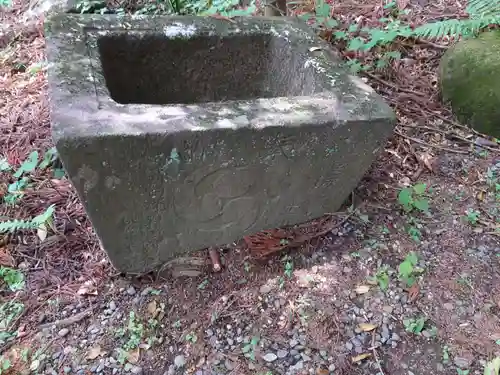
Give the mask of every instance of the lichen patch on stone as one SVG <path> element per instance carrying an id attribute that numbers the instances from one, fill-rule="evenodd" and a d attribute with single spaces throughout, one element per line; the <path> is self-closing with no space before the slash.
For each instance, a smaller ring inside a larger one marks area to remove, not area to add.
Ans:
<path id="1" fill-rule="evenodd" d="M 180 23 L 175 23 L 175 24 L 167 26 L 166 25 L 163 29 L 164 35 L 170 38 L 178 37 L 182 37 L 186 38 L 191 37 L 195 35 L 197 31 L 197 28 L 193 25 L 188 25 Z"/>

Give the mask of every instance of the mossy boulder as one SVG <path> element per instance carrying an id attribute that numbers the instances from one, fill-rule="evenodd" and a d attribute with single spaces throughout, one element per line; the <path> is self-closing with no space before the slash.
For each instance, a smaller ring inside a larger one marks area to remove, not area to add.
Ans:
<path id="1" fill-rule="evenodd" d="M 479 132 L 500 138 L 500 31 L 482 33 L 479 37 L 462 40 L 446 52 L 441 61 L 440 68 L 440 82 L 443 101 L 450 103 L 453 111 L 460 121 L 473 127 Z"/>

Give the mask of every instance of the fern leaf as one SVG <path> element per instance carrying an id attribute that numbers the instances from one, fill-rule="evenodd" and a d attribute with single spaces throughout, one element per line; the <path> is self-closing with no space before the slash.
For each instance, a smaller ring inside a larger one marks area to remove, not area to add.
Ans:
<path id="1" fill-rule="evenodd" d="M 500 0 L 469 0 L 466 10 L 468 14 L 469 14 L 471 18 L 481 18 L 489 16 L 494 16 L 500 14 Z"/>
<path id="2" fill-rule="evenodd" d="M 31 221 L 22 220 L 14 219 L 16 220 L 11 220 L 3 222 L 0 223 L 0 233 L 6 233 L 8 232 L 13 233 L 19 230 L 28 229 L 33 229 L 33 225 Z"/>
<path id="3" fill-rule="evenodd" d="M 33 218 L 31 222 L 33 226 L 37 227 L 36 228 L 42 224 L 46 223 L 47 221 L 51 219 L 54 212 L 54 205 L 52 205 L 47 208 L 45 212 Z"/>
<path id="4" fill-rule="evenodd" d="M 433 39 L 440 39 L 449 36 L 458 37 L 465 36 L 477 33 L 486 26 L 493 24 L 500 24 L 500 14 L 497 16 L 484 17 L 476 19 L 461 20 L 453 19 L 432 23 L 422 25 L 415 29 L 413 35 L 417 37 Z"/>
<path id="5" fill-rule="evenodd" d="M 5 221 L 0 223 L 0 234 L 9 232 L 13 233 L 20 230 L 30 230 L 39 228 L 43 224 L 50 222 L 51 219 L 54 212 L 54 205 L 51 205 L 41 214 L 37 216 L 31 220 L 17 220 L 19 219 Z"/>

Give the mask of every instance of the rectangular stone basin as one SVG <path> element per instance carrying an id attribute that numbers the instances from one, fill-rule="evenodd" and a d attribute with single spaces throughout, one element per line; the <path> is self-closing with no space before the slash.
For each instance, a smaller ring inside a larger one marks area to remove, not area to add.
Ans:
<path id="1" fill-rule="evenodd" d="M 148 271 L 177 256 L 208 247 L 226 244 L 261 230 L 300 223 L 337 210 L 367 170 L 392 132 L 396 120 L 392 111 L 370 87 L 346 72 L 328 46 L 305 24 L 289 18 L 235 18 L 233 22 L 206 17 L 125 17 L 59 14 L 46 20 L 50 107 L 53 137 L 64 166 L 113 265 L 120 271 L 134 273 Z"/>

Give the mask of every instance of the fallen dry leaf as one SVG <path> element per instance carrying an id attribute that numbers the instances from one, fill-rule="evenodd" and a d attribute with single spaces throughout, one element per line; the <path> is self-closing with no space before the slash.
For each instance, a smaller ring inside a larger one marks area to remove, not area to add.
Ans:
<path id="1" fill-rule="evenodd" d="M 409 0 L 398 0 L 396 1 L 398 9 L 400 10 L 404 10 L 407 6 L 409 2 Z"/>
<path id="2" fill-rule="evenodd" d="M 425 152 L 421 154 L 420 153 L 419 158 L 427 169 L 431 172 L 434 172 L 433 167 L 433 158 L 429 153 Z"/>
<path id="3" fill-rule="evenodd" d="M 155 300 L 149 302 L 147 306 L 147 310 L 150 315 L 154 318 L 156 317 L 157 313 L 157 304 Z"/>
<path id="4" fill-rule="evenodd" d="M 377 326 L 376 324 L 368 323 L 362 323 L 357 326 L 364 332 L 368 332 L 373 330 L 378 327 Z"/>
<path id="5" fill-rule="evenodd" d="M 46 239 L 48 233 L 46 225 L 42 224 L 37 229 L 37 235 L 42 243 Z"/>
<path id="6" fill-rule="evenodd" d="M 25 324 L 21 324 L 17 330 L 16 338 L 21 338 L 25 336 L 26 336 L 27 332 L 26 331 L 26 326 Z"/>
<path id="7" fill-rule="evenodd" d="M 359 294 L 364 294 L 370 291 L 370 286 L 366 285 L 360 285 L 356 287 L 355 291 Z"/>
<path id="8" fill-rule="evenodd" d="M 365 353 L 352 357 L 352 363 L 356 363 L 361 361 L 367 358 L 371 357 L 371 353 Z"/>
<path id="9" fill-rule="evenodd" d="M 13 267 L 15 264 L 14 258 L 11 256 L 6 247 L 2 247 L 1 249 L 0 247 L 0 265 L 3 266 L 9 267 Z"/>
<path id="10" fill-rule="evenodd" d="M 88 353 L 87 354 L 87 359 L 93 360 L 100 356 L 102 356 L 106 354 L 106 351 L 103 351 L 99 345 L 98 345 L 89 349 Z"/>
<path id="11" fill-rule="evenodd" d="M 329 375 L 329 370 L 321 368 L 318 368 L 316 372 L 317 375 Z"/>
<path id="12" fill-rule="evenodd" d="M 408 291 L 409 298 L 409 302 L 411 303 L 415 302 L 418 298 L 420 294 L 420 288 L 418 284 L 415 284 L 411 286 Z"/>
<path id="13" fill-rule="evenodd" d="M 85 281 L 80 287 L 77 292 L 78 295 L 98 295 L 95 285 L 93 285 L 92 281 Z"/>
<path id="14" fill-rule="evenodd" d="M 476 198 L 480 201 L 484 201 L 486 193 L 485 191 L 481 190 L 477 193 Z"/>
<path id="15" fill-rule="evenodd" d="M 132 350 L 127 353 L 127 361 L 131 363 L 131 364 L 135 364 L 139 361 L 140 355 L 140 349 L 138 348 L 133 350 Z"/>

